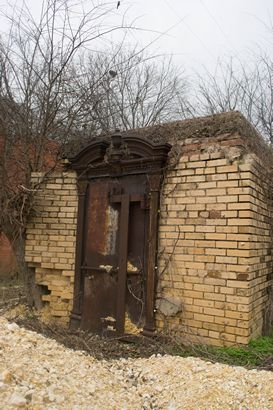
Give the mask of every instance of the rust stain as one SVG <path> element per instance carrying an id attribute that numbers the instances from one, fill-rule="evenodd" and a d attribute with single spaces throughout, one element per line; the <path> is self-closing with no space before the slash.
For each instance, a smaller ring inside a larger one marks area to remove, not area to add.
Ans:
<path id="1" fill-rule="evenodd" d="M 119 210 L 109 204 L 109 184 L 98 182 L 92 184 L 90 188 L 88 212 L 89 227 L 88 228 L 88 238 L 89 242 L 88 246 L 90 251 L 103 255 L 115 255 L 116 251 L 117 238 L 119 219 Z"/>
<path id="2" fill-rule="evenodd" d="M 114 255 L 116 252 L 117 234 L 118 230 L 119 214 L 118 210 L 109 205 L 107 211 L 108 220 L 108 224 L 106 238 L 106 243 L 105 254 L 112 255 Z"/>
<path id="3" fill-rule="evenodd" d="M 107 230 L 109 222 L 108 221 L 109 213 L 107 212 L 108 208 L 108 188 L 107 184 L 102 184 L 100 181 L 91 185 L 89 197 L 88 216 L 89 225 L 88 230 L 88 246 L 91 252 L 93 252 L 101 254 L 105 254 L 106 246 Z"/>

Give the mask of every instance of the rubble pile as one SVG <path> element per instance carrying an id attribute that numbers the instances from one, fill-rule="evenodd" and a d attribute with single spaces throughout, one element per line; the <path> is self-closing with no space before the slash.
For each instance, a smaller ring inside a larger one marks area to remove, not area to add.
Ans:
<path id="1" fill-rule="evenodd" d="M 83 352 L 70 350 L 52 340 L 20 327 L 14 323 L 9 323 L 5 318 L 0 318 L 0 406 L 4 409 L 69 409 L 73 410 L 92 409 L 165 409 L 169 410 L 182 409 L 273 409 L 273 373 L 207 362 L 194 358 L 154 355 L 147 359 L 97 360 Z"/>

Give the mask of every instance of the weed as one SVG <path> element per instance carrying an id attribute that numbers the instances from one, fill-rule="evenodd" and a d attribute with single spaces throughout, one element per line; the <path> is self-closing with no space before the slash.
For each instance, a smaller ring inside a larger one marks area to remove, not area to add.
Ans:
<path id="1" fill-rule="evenodd" d="M 273 333 L 271 336 L 259 337 L 250 341 L 247 346 L 223 347 L 216 347 L 200 345 L 186 346 L 181 347 L 176 346 L 172 353 L 185 357 L 186 356 L 200 357 L 215 362 L 220 362 L 232 365 L 249 366 L 260 366 L 269 358 L 273 358 Z"/>

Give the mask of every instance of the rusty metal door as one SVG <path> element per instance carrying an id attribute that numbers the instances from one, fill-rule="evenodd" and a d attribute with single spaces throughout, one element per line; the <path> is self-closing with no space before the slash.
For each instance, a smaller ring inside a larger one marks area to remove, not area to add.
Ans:
<path id="1" fill-rule="evenodd" d="M 148 214 L 146 199 L 146 175 L 138 175 L 115 178 L 100 178 L 91 180 L 88 187 L 83 244 L 82 266 L 83 284 L 83 301 L 81 327 L 97 333 L 107 333 L 122 334 L 126 332 L 133 332 L 142 327 L 145 310 L 145 287 L 147 228 Z"/>

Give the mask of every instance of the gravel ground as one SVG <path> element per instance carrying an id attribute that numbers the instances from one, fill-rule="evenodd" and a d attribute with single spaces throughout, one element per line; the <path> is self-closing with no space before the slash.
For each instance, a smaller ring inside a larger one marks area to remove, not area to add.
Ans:
<path id="1" fill-rule="evenodd" d="M 183 358 L 171 356 L 153 356 L 149 358 L 109 360 L 97 360 L 83 352 L 71 350 L 48 338 L 20 327 L 14 323 L 9 323 L 5 318 L 0 318 L 0 408 L 7 409 L 23 408 L 32 409 L 71 409 L 75 410 L 88 409 L 172 409 L 273 409 L 273 373 L 205 362 L 195 358 Z"/>

